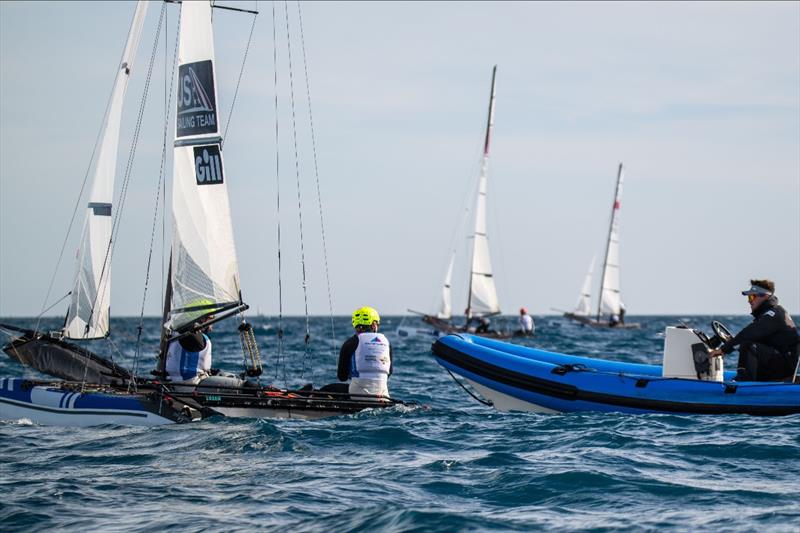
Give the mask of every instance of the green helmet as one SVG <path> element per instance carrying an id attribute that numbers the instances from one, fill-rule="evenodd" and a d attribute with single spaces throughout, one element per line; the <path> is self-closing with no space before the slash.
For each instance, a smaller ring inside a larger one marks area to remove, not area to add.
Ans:
<path id="1" fill-rule="evenodd" d="M 353 312 L 352 317 L 352 324 L 354 328 L 360 326 L 371 326 L 373 322 L 380 323 L 380 317 L 378 313 L 374 308 L 368 307 L 362 307 Z"/>

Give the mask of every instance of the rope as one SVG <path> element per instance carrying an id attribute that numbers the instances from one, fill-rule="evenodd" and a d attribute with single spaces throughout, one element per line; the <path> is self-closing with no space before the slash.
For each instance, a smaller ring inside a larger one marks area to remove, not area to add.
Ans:
<path id="1" fill-rule="evenodd" d="M 326 277 L 331 330 L 331 347 L 332 355 L 336 358 L 335 347 L 335 334 L 331 284 L 329 270 L 322 200 L 320 186 L 318 162 L 310 90 L 307 60 L 300 1 L 297 0 L 297 8 L 301 41 L 303 56 L 303 60 L 310 127 L 316 185 L 317 198 L 318 202 L 325 273 Z"/>
<path id="2" fill-rule="evenodd" d="M 294 91 L 291 45 L 288 8 L 287 1 L 284 0 L 287 41 L 288 59 L 290 87 L 290 97 L 292 113 L 293 142 L 295 162 L 295 172 L 297 189 L 298 211 L 301 256 L 302 284 L 304 298 L 305 322 L 304 353 L 303 367 L 301 371 L 301 377 L 305 375 L 306 368 L 310 355 L 309 350 L 310 332 L 310 328 L 308 308 L 308 297 L 305 258 L 301 191 L 299 158 L 297 136 L 296 113 Z M 312 379 L 313 377 L 313 366 L 312 368 Z"/>
<path id="3" fill-rule="evenodd" d="M 242 62 L 236 86 L 229 111 L 228 117 L 220 146 L 222 147 L 227 136 L 228 127 L 229 128 L 238 94 L 240 85 L 242 79 L 246 61 L 248 54 L 257 18 L 257 14 L 254 14 L 252 23 Z"/>
<path id="4" fill-rule="evenodd" d="M 277 44 L 277 30 L 275 1 L 272 5 L 273 25 L 273 60 L 274 70 L 275 110 L 275 139 L 276 161 L 276 188 L 277 206 L 276 210 L 277 226 L 277 249 L 278 283 L 278 300 L 279 308 L 277 337 L 278 349 L 275 368 L 275 379 L 277 382 L 279 366 L 283 369 L 283 376 L 284 386 L 286 383 L 286 373 L 285 362 L 283 359 L 283 327 L 282 323 L 283 315 L 282 282 L 281 231 L 280 200 L 280 162 L 279 139 L 279 118 L 278 95 Z"/>
<path id="5" fill-rule="evenodd" d="M 178 30 L 176 34 L 173 57 L 172 73 L 170 77 L 165 76 L 165 92 L 167 87 L 167 79 L 169 79 L 169 87 L 165 113 L 162 138 L 162 150 L 158 182 L 156 189 L 156 195 L 146 271 L 136 343 L 134 359 L 131 371 L 133 377 L 136 378 L 141 352 L 141 337 L 143 329 L 143 322 L 151 272 L 152 258 L 158 221 L 159 208 L 162 198 L 162 187 L 165 182 L 164 178 L 167 155 L 167 150 L 170 116 L 169 111 L 174 85 L 178 46 L 180 34 Z M 167 50 L 165 45 L 165 72 L 166 74 Z M 129 391 L 132 384 L 136 388 L 135 378 L 129 384 Z M 162 267 L 163 265 L 163 246 L 162 248 Z M 163 226 L 162 228 L 162 243 L 163 241 Z"/>
<path id="6" fill-rule="evenodd" d="M 449 369 L 446 369 L 448 373 L 458 385 L 462 387 L 470 396 L 482 404 L 488 406 L 493 406 L 493 402 L 481 399 L 474 394 L 461 383 L 455 377 L 450 371 Z"/>
<path id="7" fill-rule="evenodd" d="M 45 309 L 36 317 L 37 321 L 35 330 L 33 331 L 38 331 L 38 329 L 39 321 L 44 314 L 61 302 L 73 293 L 70 291 L 63 296 L 46 309 Z"/>

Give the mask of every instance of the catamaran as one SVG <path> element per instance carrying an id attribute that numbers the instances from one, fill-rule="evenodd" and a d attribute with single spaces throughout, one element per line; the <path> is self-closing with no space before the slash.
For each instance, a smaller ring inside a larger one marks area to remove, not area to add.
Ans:
<path id="1" fill-rule="evenodd" d="M 501 314 L 492 268 L 487 234 L 486 205 L 490 143 L 494 122 L 496 78 L 497 67 L 493 66 L 488 115 L 478 183 L 473 214 L 474 224 L 472 233 L 471 262 L 464 325 L 456 325 L 452 321 L 451 287 L 456 251 L 452 252 L 442 288 L 442 296 L 439 310 L 435 315 L 408 310 L 413 313 L 422 315 L 422 320 L 432 329 L 408 328 L 400 328 L 397 333 L 404 337 L 410 333 L 425 332 L 437 337 L 446 334 L 456 332 L 469 332 L 482 336 L 494 338 L 508 338 L 512 336 L 512 332 L 495 330 L 488 327 L 490 317 Z"/>
<path id="2" fill-rule="evenodd" d="M 0 379 L 0 419 L 29 419 L 37 423 L 81 426 L 103 424 L 157 425 L 195 420 L 215 415 L 253 417 L 316 418 L 357 412 L 366 408 L 382 408 L 401 403 L 391 398 L 349 395 L 336 386 L 290 390 L 262 385 L 259 381 L 263 366 L 252 326 L 242 316 L 249 306 L 243 301 L 227 186 L 236 180 L 224 173 L 223 142 L 217 92 L 211 4 L 208 0 L 181 3 L 173 153 L 172 228 L 171 255 L 165 293 L 157 378 L 137 376 L 138 358 L 131 371 L 70 341 L 102 340 L 110 335 L 110 276 L 116 218 L 112 217 L 112 203 L 123 103 L 148 4 L 141 0 L 137 5 L 107 110 L 75 272 L 75 282 L 64 326 L 59 332 L 45 332 L 5 325 L 1 327 L 15 336 L 3 349 L 14 360 L 55 377 L 61 381 L 8 378 Z M 201 331 L 207 324 L 238 317 L 245 366 L 241 375 L 214 375 L 191 382 L 172 382 L 165 378 L 164 368 L 168 346 L 184 336 Z M 166 4 L 162 5 L 160 27 L 165 15 Z"/>
<path id="3" fill-rule="evenodd" d="M 624 323 L 625 309 L 624 304 L 621 299 L 619 265 L 619 219 L 624 171 L 622 163 L 619 163 L 614 198 L 612 207 L 600 288 L 596 315 L 592 316 L 591 311 L 591 289 L 595 258 L 592 258 L 589 269 L 583 283 L 577 303 L 573 311 L 564 313 L 565 317 L 591 327 L 631 329 L 640 327 L 639 323 Z"/>

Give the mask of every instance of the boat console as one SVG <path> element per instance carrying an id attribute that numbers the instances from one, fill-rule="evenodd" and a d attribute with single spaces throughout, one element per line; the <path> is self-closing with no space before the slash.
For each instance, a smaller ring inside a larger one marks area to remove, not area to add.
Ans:
<path id="1" fill-rule="evenodd" d="M 667 377 L 720 382 L 724 381 L 723 373 L 724 371 L 722 357 L 709 357 L 709 352 L 731 338 L 731 334 L 727 327 L 716 321 L 712 321 L 713 336 L 709 337 L 702 331 L 685 326 L 667 327 L 665 333 L 665 341 L 662 376 Z"/>

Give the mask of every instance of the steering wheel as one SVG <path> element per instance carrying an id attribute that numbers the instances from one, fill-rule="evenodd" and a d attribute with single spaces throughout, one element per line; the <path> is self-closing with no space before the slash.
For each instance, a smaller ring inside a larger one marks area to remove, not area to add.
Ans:
<path id="1" fill-rule="evenodd" d="M 715 320 L 711 322 L 711 327 L 715 335 L 724 343 L 728 342 L 733 339 L 733 335 L 730 331 L 725 325 L 718 321 Z"/>

